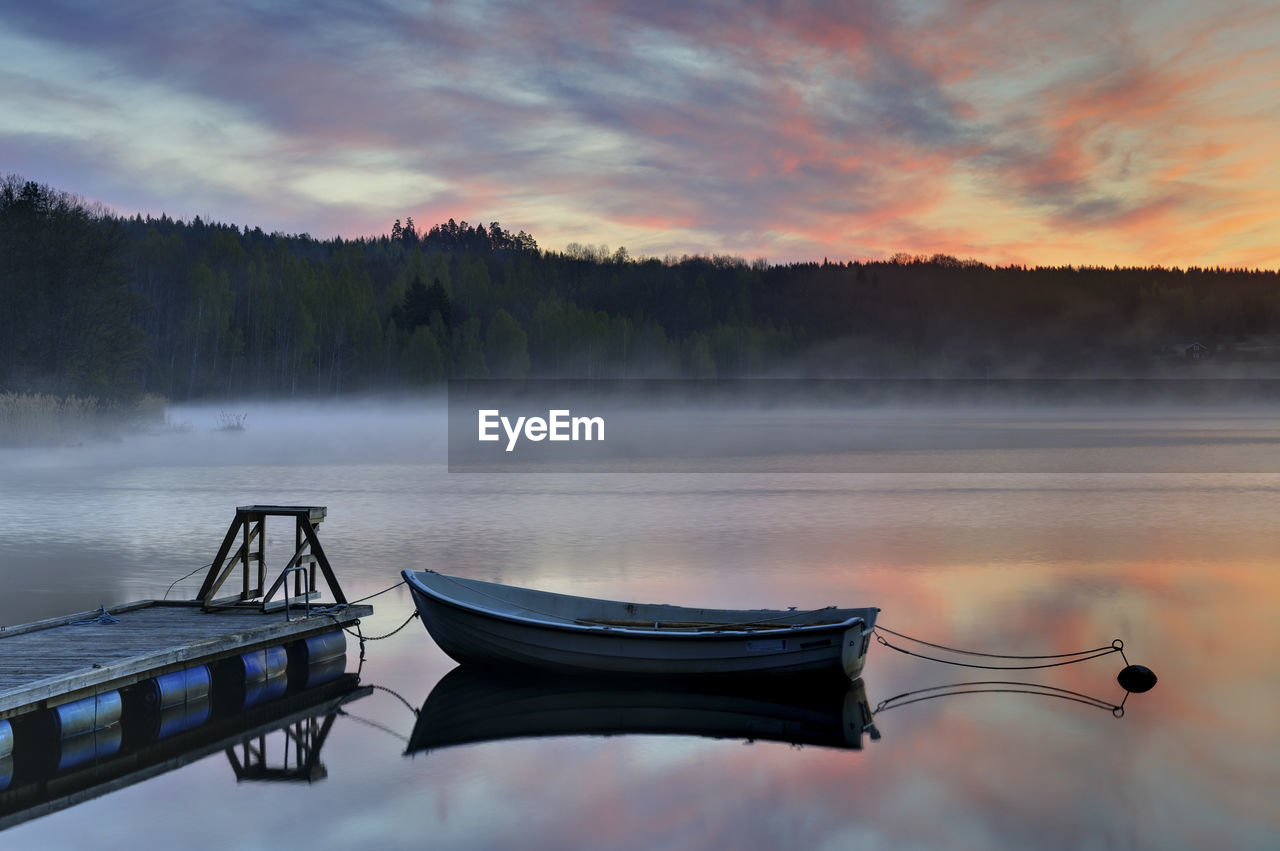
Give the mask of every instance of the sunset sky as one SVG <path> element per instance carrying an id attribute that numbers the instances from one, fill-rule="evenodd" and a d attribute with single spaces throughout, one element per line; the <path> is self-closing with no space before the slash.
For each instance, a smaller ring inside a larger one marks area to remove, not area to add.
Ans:
<path id="1" fill-rule="evenodd" d="M 394 219 L 412 216 L 421 228 L 449 218 L 530 231 L 546 249 L 575 243 L 626 247 L 633 255 L 730 254 L 772 261 L 887 258 L 897 252 L 951 254 L 996 263 L 1280 267 L 1280 5 L 1272 1 L 1043 3 L 1018 0 L 763 2 L 641 0 L 509 2 L 110 3 L 0 2 L 0 170 L 76 193 L 119 212 L 194 217 L 320 237 L 386 234 Z"/>

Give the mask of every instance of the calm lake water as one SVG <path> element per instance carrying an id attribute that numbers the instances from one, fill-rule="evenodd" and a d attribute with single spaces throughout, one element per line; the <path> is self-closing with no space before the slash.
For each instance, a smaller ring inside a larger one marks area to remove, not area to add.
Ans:
<path id="1" fill-rule="evenodd" d="M 394 637 L 369 643 L 360 681 L 382 687 L 348 705 L 334 723 L 320 755 L 328 775 L 311 783 L 239 782 L 223 752 L 1 832 L 3 847 L 377 848 L 1273 848 L 1280 844 L 1280 576 L 1280 421 L 1273 411 L 878 411 L 836 426 L 895 436 L 914 428 L 945 435 L 954 426 L 981 440 L 939 448 L 858 446 L 877 472 L 846 473 L 848 458 L 809 459 L 812 472 L 569 474 L 449 474 L 445 460 L 443 407 L 343 402 L 332 406 L 248 406 L 245 432 L 216 432 L 218 408 L 176 408 L 170 418 L 188 429 L 88 446 L 0 451 L 0 623 L 11 624 L 163 594 L 172 581 L 211 559 L 237 504 L 323 504 L 330 510 L 320 536 L 350 598 L 395 584 L 403 567 L 418 567 L 590 596 L 733 607 L 879 605 L 884 626 L 946 644 L 1007 653 L 1044 654 L 1096 647 L 1122 637 L 1130 660 L 1151 667 L 1161 678 L 1152 692 L 1129 696 L 1123 717 L 1080 703 L 1010 692 L 958 695 L 883 709 L 858 750 L 750 738 L 675 734 L 518 737 L 404 754 L 421 707 L 453 665 L 415 621 Z M 869 707 L 908 691 L 974 680 L 1016 680 L 1046 684 L 1120 703 L 1118 655 L 1049 671 L 999 674 L 950 668 L 873 645 L 863 680 Z M 402 586 L 376 599 L 364 634 L 389 633 L 410 615 L 411 601 Z M 286 561 L 293 534 L 283 522 L 268 541 L 269 558 Z M 172 592 L 192 596 L 201 574 Z M 347 670 L 358 667 L 353 640 Z"/>

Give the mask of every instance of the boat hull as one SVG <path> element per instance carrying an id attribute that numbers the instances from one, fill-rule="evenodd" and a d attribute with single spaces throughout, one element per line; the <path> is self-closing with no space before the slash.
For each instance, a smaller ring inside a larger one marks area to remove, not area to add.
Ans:
<path id="1" fill-rule="evenodd" d="M 740 630 L 722 626 L 710 631 L 651 630 L 554 621 L 526 616 L 518 606 L 496 614 L 463 599 L 451 598 L 421 581 L 440 578 L 440 574 L 407 571 L 403 572 L 424 625 L 441 649 L 459 663 L 504 668 L 538 668 L 561 673 L 682 677 L 762 675 L 779 676 L 840 674 L 854 680 L 862 671 L 877 608 L 834 610 L 827 623 L 785 625 L 775 628 Z M 677 609 L 546 595 L 546 607 L 566 600 L 639 610 L 658 609 L 664 612 L 696 612 L 702 619 L 723 614 L 728 621 L 744 615 L 800 620 L 804 613 L 761 611 L 753 612 Z M 508 586 L 442 577 L 469 584 L 463 590 L 495 596 Z M 527 595 L 544 593 L 518 589 L 523 604 L 530 605 Z"/>

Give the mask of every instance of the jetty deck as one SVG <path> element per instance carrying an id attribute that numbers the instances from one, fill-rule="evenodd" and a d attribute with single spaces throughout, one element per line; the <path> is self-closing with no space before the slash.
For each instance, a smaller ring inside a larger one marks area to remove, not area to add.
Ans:
<path id="1" fill-rule="evenodd" d="M 184 601 L 145 600 L 98 611 L 82 612 L 15 626 L 0 626 L 0 721 L 33 710 L 47 709 L 188 667 L 301 640 L 341 629 L 374 612 L 371 606 L 349 604 L 316 534 L 328 511 L 324 506 L 251 505 L 238 507 L 195 600 Z M 272 582 L 266 566 L 267 518 L 279 518 L 293 526 L 294 550 Z M 320 604 L 322 581 L 328 588 L 333 601 Z"/>
<path id="2" fill-rule="evenodd" d="M 83 612 L 16 626 L 0 627 L 0 719 L 73 701 L 104 690 L 118 688 L 199 662 L 207 662 L 342 629 L 373 613 L 371 605 L 348 605 L 330 613 L 301 614 L 301 603 L 288 620 L 283 610 L 265 613 L 258 609 L 227 608 L 203 611 L 200 601 L 148 601 L 126 604 L 106 610 L 118 623 L 98 623 L 101 610 Z"/>

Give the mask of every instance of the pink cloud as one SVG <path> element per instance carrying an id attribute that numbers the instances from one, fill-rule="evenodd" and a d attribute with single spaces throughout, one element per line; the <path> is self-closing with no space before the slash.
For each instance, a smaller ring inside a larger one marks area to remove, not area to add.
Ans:
<path id="1" fill-rule="evenodd" d="M 314 232 L 341 222 L 387 222 L 408 213 L 399 199 L 378 215 L 375 194 L 356 209 L 305 211 L 315 202 L 292 193 L 287 182 L 301 171 L 378 163 L 422 175 L 434 194 L 415 205 L 415 218 L 510 218 L 508 208 L 535 217 L 521 224 L 549 248 L 571 241 L 617 244 L 609 225 L 645 231 L 653 253 L 696 246 L 708 253 L 747 247 L 779 260 L 848 254 L 851 243 L 871 255 L 965 251 L 981 257 L 1117 262 L 1276 262 L 1256 224 L 1280 203 L 1280 177 L 1268 160 L 1276 132 L 1259 111 L 1277 68 L 1270 49 L 1280 28 L 1276 9 L 1244 0 L 1218 13 L 1189 9 L 1160 18 L 1139 7 L 1051 7 L 1008 0 L 955 0 L 927 14 L 896 3 L 659 4 L 617 2 L 495 6 L 479 18 L 448 7 L 411 15 L 379 7 L 307 15 L 288 10 L 248 17 L 212 7 L 197 15 L 119 16 L 103 9 L 58 15 L 32 8 L 15 17 L 13 31 L 37 44 L 99 56 L 118 71 L 82 83 L 81 104 L 113 98 L 133 80 L 162 80 L 174 101 L 212 102 L 257 124 L 269 146 L 240 150 L 235 139 L 220 140 L 218 151 L 262 176 L 239 188 L 218 184 L 174 155 L 137 177 L 149 209 L 169 207 L 164 187 L 180 187 L 183 203 L 226 220 L 253 209 L 252 226 Z M 82 179 L 68 189 L 111 201 L 124 175 Z M 33 138 L 5 132 L 0 150 L 35 151 Z M 99 142 L 78 159 L 128 162 Z M 10 167 L 29 172 L 50 160 L 26 154 Z M 72 96 L 57 107 L 96 122 Z M 57 166 L 32 177 L 58 184 Z M 22 78 L 43 81 L 52 76 L 32 67 Z"/>

